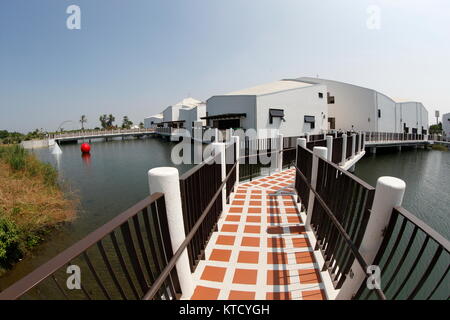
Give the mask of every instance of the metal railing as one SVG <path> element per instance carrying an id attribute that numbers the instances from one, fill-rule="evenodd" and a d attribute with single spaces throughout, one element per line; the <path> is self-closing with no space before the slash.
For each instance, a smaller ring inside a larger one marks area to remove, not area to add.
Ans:
<path id="1" fill-rule="evenodd" d="M 369 209 L 373 200 L 374 189 L 334 164 L 319 158 L 317 181 L 316 187 L 312 187 L 312 171 L 313 153 L 309 150 L 299 146 L 296 168 L 296 181 L 295 188 L 307 212 L 312 211 L 311 226 L 317 240 L 315 251 L 320 249 L 325 260 L 323 271 L 328 270 L 335 288 L 340 289 L 349 272 L 352 263 L 356 260 L 365 271 L 368 266 L 358 249 L 365 231 L 369 215 Z M 385 299 L 383 291 L 376 288 L 376 293 L 380 299 Z M 309 203 L 311 191 L 314 196 L 314 203 Z M 312 205 L 312 209 L 308 207 Z"/>
<path id="2" fill-rule="evenodd" d="M 395 133 L 391 132 L 366 132 L 365 135 L 365 141 L 368 142 L 386 142 L 411 141 L 426 141 L 426 135 L 420 134 Z"/>
<path id="3" fill-rule="evenodd" d="M 408 300 L 417 299 L 424 300 L 435 299 L 450 300 L 450 277 L 449 273 L 450 265 L 450 242 L 405 209 L 397 206 L 393 211 L 381 246 L 373 263 L 381 268 L 381 287 L 388 299 L 397 300 Z M 370 299 L 374 296 L 363 283 L 354 299 Z"/>
<path id="4" fill-rule="evenodd" d="M 56 299 L 141 299 L 155 284 L 155 280 L 173 257 L 166 213 L 164 195 L 160 193 L 155 193 L 119 215 L 14 284 L 0 293 L 0 300 L 26 298 L 29 293 L 33 294 L 33 298 Z M 163 283 L 155 289 L 154 299 L 176 299 L 180 293 L 180 287 L 176 272 L 170 272 Z M 67 271 L 69 266 L 79 267 L 81 272 L 80 290 L 69 290 L 66 285 Z"/>
<path id="5" fill-rule="evenodd" d="M 83 138 L 87 137 L 100 136 L 119 135 L 124 134 L 131 134 L 150 133 L 155 132 L 155 128 L 144 129 L 146 128 L 140 128 L 138 129 L 122 129 L 100 130 L 88 130 L 72 132 L 60 134 L 53 134 L 49 135 L 49 139 L 54 139 L 73 138 L 78 137 Z"/>

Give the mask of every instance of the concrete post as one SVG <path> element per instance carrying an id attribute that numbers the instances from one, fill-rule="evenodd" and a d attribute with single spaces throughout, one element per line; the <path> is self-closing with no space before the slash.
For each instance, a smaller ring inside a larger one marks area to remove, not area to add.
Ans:
<path id="1" fill-rule="evenodd" d="M 327 144 L 327 150 L 328 148 L 327 156 L 327 160 L 331 162 L 332 161 L 333 145 L 333 136 L 326 136 Z"/>
<path id="2" fill-rule="evenodd" d="M 222 179 L 221 181 L 224 181 L 226 177 L 226 165 L 225 148 L 225 143 L 220 143 L 214 142 L 213 145 L 214 154 L 216 155 L 220 153 L 220 160 L 219 160 L 221 165 Z M 222 208 L 225 208 L 226 204 L 226 185 L 224 185 L 222 191 Z"/>
<path id="3" fill-rule="evenodd" d="M 175 253 L 185 239 L 185 233 L 181 199 L 179 179 L 179 174 L 177 168 L 167 167 L 160 167 L 149 170 L 148 175 L 150 193 L 160 192 L 164 193 L 165 203 L 169 230 L 173 252 Z M 194 288 L 187 250 L 185 249 L 177 262 L 176 267 L 182 293 L 182 298 L 189 299 L 193 293 Z"/>
<path id="4" fill-rule="evenodd" d="M 278 134 L 278 142 L 277 159 L 277 163 L 278 171 L 281 172 L 283 167 L 283 152 L 282 152 L 284 147 L 283 144 L 283 140 L 284 135 L 282 134 Z"/>
<path id="5" fill-rule="evenodd" d="M 301 147 L 306 148 L 306 144 L 307 142 L 305 138 L 297 138 L 296 142 L 296 146 L 300 146 Z M 297 167 L 298 161 L 298 147 L 296 147 L 296 159 L 295 164 Z M 298 195 L 295 195 L 297 204 L 300 201 Z M 300 160 L 301 162 L 301 159 Z"/>
<path id="6" fill-rule="evenodd" d="M 352 134 L 352 151 L 351 158 L 353 159 L 355 157 L 356 151 L 356 134 Z"/>
<path id="7" fill-rule="evenodd" d="M 310 134 L 308 133 L 305 134 L 306 138 L 306 142 L 310 142 Z"/>
<path id="8" fill-rule="evenodd" d="M 347 134 L 343 134 L 342 137 L 343 141 L 342 146 L 342 156 L 341 165 L 343 165 L 346 161 L 347 142 Z"/>
<path id="9" fill-rule="evenodd" d="M 362 151 L 363 139 L 362 141 L 363 137 L 363 133 L 361 131 L 359 134 L 359 145 L 357 146 L 358 150 L 357 152 L 358 154 Z"/>
<path id="10" fill-rule="evenodd" d="M 359 250 L 368 266 L 372 265 L 380 247 L 383 239 L 383 232 L 387 227 L 394 207 L 401 206 L 406 186 L 405 182 L 400 179 L 392 177 L 380 177 L 377 182 L 376 190 L 372 207 L 372 211 Z M 354 273 L 352 278 L 350 275 L 345 281 L 336 299 L 343 300 L 349 300 L 358 290 L 361 285 L 365 280 L 365 275 L 367 271 L 362 269 L 356 260 L 350 270 L 350 274 Z"/>
<path id="11" fill-rule="evenodd" d="M 327 148 L 325 147 L 314 147 L 313 152 L 314 153 L 312 165 L 311 184 L 311 185 L 315 190 L 317 183 L 318 165 L 319 157 L 325 159 L 326 161 L 327 157 Z M 306 219 L 305 226 L 308 231 L 311 231 L 311 227 L 310 225 L 314 204 L 314 200 L 315 196 L 313 192 L 311 191 L 310 190 L 309 199 L 307 213 L 307 217 Z"/>
<path id="12" fill-rule="evenodd" d="M 235 155 L 237 164 L 236 167 L 236 182 L 235 186 L 237 186 L 239 183 L 239 175 L 240 149 L 240 137 L 238 136 L 233 136 L 232 139 L 232 143 L 235 143 Z"/>

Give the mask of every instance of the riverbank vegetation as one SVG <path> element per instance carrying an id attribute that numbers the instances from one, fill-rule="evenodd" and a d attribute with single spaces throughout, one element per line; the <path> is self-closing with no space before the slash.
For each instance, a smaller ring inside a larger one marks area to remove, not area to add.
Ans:
<path id="1" fill-rule="evenodd" d="M 76 200 L 68 198 L 63 192 L 58 183 L 58 173 L 51 165 L 40 161 L 33 155 L 18 145 L 10 146 L 0 145 L 0 275 L 45 239 L 46 235 L 63 223 L 72 220 L 75 216 Z"/>

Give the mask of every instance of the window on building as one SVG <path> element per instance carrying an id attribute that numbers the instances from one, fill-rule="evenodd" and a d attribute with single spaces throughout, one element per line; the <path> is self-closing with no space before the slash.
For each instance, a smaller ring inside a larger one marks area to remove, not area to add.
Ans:
<path id="1" fill-rule="evenodd" d="M 321 92 L 319 92 L 318 95 L 321 100 L 323 97 L 323 93 Z"/>
<path id="2" fill-rule="evenodd" d="M 378 118 L 381 118 L 381 111 L 382 110 L 378 109 Z"/>
<path id="3" fill-rule="evenodd" d="M 304 117 L 304 121 L 305 123 L 309 123 L 310 124 L 310 128 L 313 129 L 315 128 L 315 117 L 313 116 L 309 116 L 305 115 Z"/>
<path id="4" fill-rule="evenodd" d="M 335 97 L 330 95 L 329 91 L 328 93 L 327 91 L 327 103 L 330 104 L 335 104 Z"/>
<path id="5" fill-rule="evenodd" d="M 282 109 L 269 109 L 269 123 L 272 124 L 273 122 L 273 118 L 279 118 L 283 121 L 285 121 L 284 116 L 284 110 Z"/>
<path id="6" fill-rule="evenodd" d="M 329 119 L 328 117 L 329 129 L 331 130 L 335 129 L 335 119 L 334 117 L 330 117 Z"/>

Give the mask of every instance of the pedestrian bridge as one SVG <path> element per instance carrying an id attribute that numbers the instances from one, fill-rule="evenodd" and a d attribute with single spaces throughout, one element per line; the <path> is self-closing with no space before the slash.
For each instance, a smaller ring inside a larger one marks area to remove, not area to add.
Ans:
<path id="1" fill-rule="evenodd" d="M 49 139 L 52 139 L 58 142 L 65 142 L 82 140 L 99 139 L 103 138 L 106 139 L 110 139 L 120 137 L 124 138 L 127 137 L 141 137 L 155 134 L 155 129 L 145 129 L 141 128 L 139 129 L 123 129 L 101 130 L 93 130 L 81 131 L 66 133 L 50 135 Z"/>

